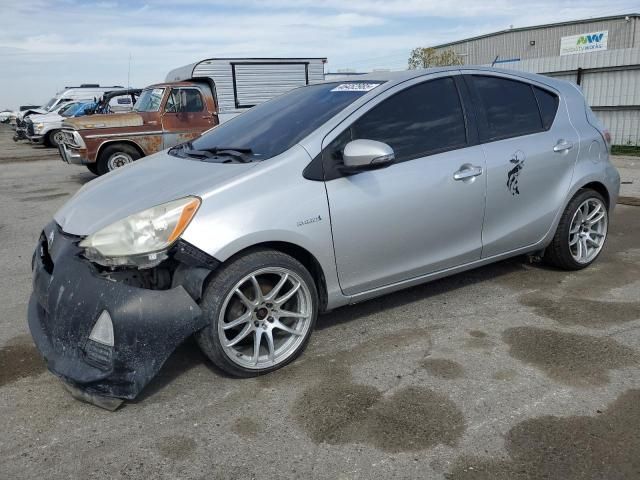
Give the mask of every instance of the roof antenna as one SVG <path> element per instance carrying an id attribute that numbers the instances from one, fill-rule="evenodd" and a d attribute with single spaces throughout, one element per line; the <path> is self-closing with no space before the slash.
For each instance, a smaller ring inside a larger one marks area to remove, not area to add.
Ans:
<path id="1" fill-rule="evenodd" d="M 128 65 L 127 84 L 127 88 L 131 88 L 130 85 L 130 79 L 131 63 L 131 59 L 132 57 L 130 52 L 129 56 Z"/>
<path id="2" fill-rule="evenodd" d="M 493 61 L 491 65 L 491 67 L 495 67 L 494 66 L 497 62 L 499 58 L 499 55 L 497 55 Z"/>

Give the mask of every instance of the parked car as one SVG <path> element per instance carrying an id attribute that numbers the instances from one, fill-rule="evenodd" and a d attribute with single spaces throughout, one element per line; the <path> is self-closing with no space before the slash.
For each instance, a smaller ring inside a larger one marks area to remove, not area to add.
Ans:
<path id="1" fill-rule="evenodd" d="M 86 100 L 61 104 L 57 110 L 41 115 L 33 114 L 25 120 L 27 134 L 27 138 L 34 144 L 42 144 L 53 147 L 57 147 L 59 143 L 62 131 L 62 124 L 65 119 L 83 116 L 96 107 L 97 103 L 92 100 Z"/>
<path id="2" fill-rule="evenodd" d="M 12 118 L 15 118 L 16 113 L 10 110 L 2 110 L 4 111 L 0 111 L 0 123 L 9 123 Z"/>
<path id="3" fill-rule="evenodd" d="M 137 396 L 176 347 L 194 333 L 205 356 L 225 372 L 242 378 L 263 374 L 285 366 L 301 353 L 308 341 L 319 313 L 521 254 L 540 256 L 559 268 L 578 271 L 594 262 L 603 249 L 620 186 L 620 175 L 609 160 L 607 137 L 576 85 L 544 76 L 479 67 L 452 67 L 397 73 L 375 73 L 352 80 L 300 87 L 262 104 L 194 140 L 162 152 L 85 185 L 46 225 L 34 257 L 34 289 L 29 306 L 29 325 L 36 344 L 53 372 L 71 385 L 75 395 L 110 408 Z"/>
<path id="4" fill-rule="evenodd" d="M 57 110 L 67 102 L 89 99 L 96 100 L 106 92 L 124 88 L 120 86 L 113 86 L 109 87 L 96 84 L 82 84 L 79 86 L 68 86 L 61 90 L 44 105 L 39 107 L 26 106 L 20 107 L 20 111 L 16 117 L 16 132 L 13 138 L 14 141 L 24 140 L 28 140 L 25 121 L 30 115 L 39 114 L 46 114 Z"/>
<path id="5" fill-rule="evenodd" d="M 66 136 L 59 152 L 66 163 L 84 164 L 93 173 L 101 175 L 143 157 L 197 137 L 203 132 L 237 115 L 253 106 L 298 86 L 316 83 L 323 80 L 325 59 L 208 59 L 171 71 L 167 76 L 167 83 L 153 85 L 143 90 L 132 113 L 107 117 L 92 117 L 65 122 Z"/>

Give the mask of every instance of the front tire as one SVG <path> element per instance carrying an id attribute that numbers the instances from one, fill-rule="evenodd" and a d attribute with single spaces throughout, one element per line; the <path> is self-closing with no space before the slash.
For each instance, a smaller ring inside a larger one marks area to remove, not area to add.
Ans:
<path id="1" fill-rule="evenodd" d="M 302 353 L 309 340 L 317 318 L 318 310 L 318 294 L 313 278 L 304 266 L 294 258 L 276 250 L 254 250 L 233 260 L 214 275 L 207 285 L 200 305 L 209 325 L 195 335 L 200 347 L 213 363 L 228 374 L 238 377 L 253 377 L 273 371 L 289 363 Z"/>
<path id="2" fill-rule="evenodd" d="M 88 163 L 90 164 L 86 164 L 87 169 L 92 173 L 95 175 L 99 175 L 97 165 L 96 163 Z"/>
<path id="3" fill-rule="evenodd" d="M 47 134 L 45 138 L 45 142 L 46 146 L 57 148 L 60 143 L 63 139 L 63 134 L 62 130 L 53 130 Z"/>
<path id="4" fill-rule="evenodd" d="M 608 228 L 608 212 L 607 205 L 602 195 L 592 189 L 583 189 L 578 192 L 569 203 L 562 215 L 552 242 L 545 252 L 545 260 L 552 265 L 567 270 L 577 270 L 585 268 L 595 261 L 600 254 L 605 244 Z"/>
<path id="5" fill-rule="evenodd" d="M 99 175 L 103 175 L 109 172 L 133 162 L 141 157 L 139 151 L 131 145 L 123 144 L 116 144 L 106 146 L 101 153 L 97 161 L 97 171 Z"/>

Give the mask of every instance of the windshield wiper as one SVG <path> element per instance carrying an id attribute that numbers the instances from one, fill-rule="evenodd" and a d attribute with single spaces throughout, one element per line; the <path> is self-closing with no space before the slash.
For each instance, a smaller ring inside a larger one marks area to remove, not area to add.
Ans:
<path id="1" fill-rule="evenodd" d="M 193 149 L 192 142 L 186 142 L 169 150 L 169 153 L 174 153 L 179 156 L 183 155 L 201 159 L 204 161 L 214 161 L 223 158 L 231 158 L 242 163 L 249 163 L 253 161 L 250 156 L 253 152 L 251 148 L 237 148 L 233 147 L 229 148 L 211 147 L 213 148 Z M 220 163 L 224 163 L 222 160 Z"/>

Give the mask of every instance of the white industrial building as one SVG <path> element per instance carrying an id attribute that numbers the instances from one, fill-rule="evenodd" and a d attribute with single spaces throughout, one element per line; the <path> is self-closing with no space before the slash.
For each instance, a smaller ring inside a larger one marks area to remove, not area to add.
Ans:
<path id="1" fill-rule="evenodd" d="M 589 103 L 596 114 L 611 132 L 614 144 L 629 144 L 640 145 L 640 14 L 623 15 L 572 21 L 522 28 L 515 28 L 435 46 L 440 51 L 451 49 L 460 57 L 465 65 L 487 65 L 542 74 L 575 82 L 581 86 Z"/>

